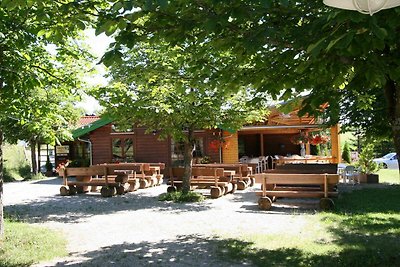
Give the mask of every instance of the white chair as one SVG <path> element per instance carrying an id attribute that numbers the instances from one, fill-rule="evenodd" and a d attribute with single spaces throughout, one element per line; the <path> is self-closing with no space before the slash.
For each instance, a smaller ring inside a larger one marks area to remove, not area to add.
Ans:
<path id="1" fill-rule="evenodd" d="M 347 180 L 350 184 L 351 183 L 354 185 L 356 182 L 356 178 L 358 178 L 358 174 L 356 170 L 355 166 L 349 165 L 347 166 L 346 166 L 344 170 L 342 176 L 343 174 L 343 179 L 344 183 L 347 183 Z"/>

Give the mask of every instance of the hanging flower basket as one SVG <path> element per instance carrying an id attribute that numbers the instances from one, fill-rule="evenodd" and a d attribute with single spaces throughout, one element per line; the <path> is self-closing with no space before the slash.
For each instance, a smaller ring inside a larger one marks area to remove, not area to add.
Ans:
<path id="1" fill-rule="evenodd" d="M 329 137 L 326 135 L 317 134 L 317 135 L 312 136 L 310 139 L 310 144 L 314 145 L 325 144 L 329 141 Z"/>
<path id="2" fill-rule="evenodd" d="M 225 149 L 229 146 L 230 142 L 223 139 L 214 139 L 216 140 L 212 140 L 209 144 L 209 149 L 214 152 L 218 152 L 220 148 L 225 148 Z"/>
<path id="3" fill-rule="evenodd" d="M 291 143 L 298 145 L 301 144 L 305 144 L 310 142 L 310 137 L 303 133 L 299 133 L 301 134 L 295 135 L 290 139 Z"/>

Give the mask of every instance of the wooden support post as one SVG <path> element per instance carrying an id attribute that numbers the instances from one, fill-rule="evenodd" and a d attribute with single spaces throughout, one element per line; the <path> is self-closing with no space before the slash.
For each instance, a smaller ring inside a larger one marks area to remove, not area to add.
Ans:
<path id="1" fill-rule="evenodd" d="M 325 173 L 324 180 L 324 198 L 327 198 L 328 196 L 328 177 L 327 173 Z"/>
<path id="2" fill-rule="evenodd" d="M 264 156 L 264 136 L 261 132 L 260 137 L 260 150 L 261 156 Z"/>
<path id="3" fill-rule="evenodd" d="M 331 139 L 331 143 L 332 151 L 331 150 L 332 162 L 330 163 L 340 163 L 341 161 L 341 157 L 340 138 L 339 134 L 340 128 L 338 124 L 336 125 L 335 125 L 330 128 Z"/>
<path id="4" fill-rule="evenodd" d="M 310 147 L 310 143 L 306 143 L 305 147 L 306 151 L 306 155 L 310 155 L 311 153 Z"/>

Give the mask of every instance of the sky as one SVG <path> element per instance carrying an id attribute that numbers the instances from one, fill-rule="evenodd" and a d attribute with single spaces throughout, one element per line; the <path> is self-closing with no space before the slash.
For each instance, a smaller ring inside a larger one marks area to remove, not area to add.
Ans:
<path id="1" fill-rule="evenodd" d="M 96 63 L 99 62 L 102 56 L 107 49 L 109 45 L 113 40 L 113 39 L 107 36 L 103 33 L 98 36 L 95 35 L 95 29 L 85 30 L 85 32 L 88 38 L 86 43 L 90 48 L 90 50 L 95 57 L 96 55 Z M 94 76 L 85 77 L 85 81 L 90 85 L 99 85 L 103 86 L 107 85 L 107 80 L 104 76 L 106 73 L 106 69 L 104 65 L 100 64 L 96 64 L 95 67 L 97 70 L 98 74 Z M 102 109 L 97 100 L 87 95 L 83 97 L 83 101 L 76 106 L 83 108 L 86 114 L 93 114 L 98 113 L 98 111 Z"/>

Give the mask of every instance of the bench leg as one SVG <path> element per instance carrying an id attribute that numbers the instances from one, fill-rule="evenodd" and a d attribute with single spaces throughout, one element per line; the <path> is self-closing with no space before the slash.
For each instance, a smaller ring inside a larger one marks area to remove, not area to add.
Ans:
<path id="1" fill-rule="evenodd" d="M 222 192 L 220 187 L 212 186 L 210 191 L 211 197 L 211 198 L 216 199 L 214 198 L 218 198 L 223 194 L 221 194 Z"/>
<path id="2" fill-rule="evenodd" d="M 272 202 L 270 198 L 268 197 L 261 197 L 258 202 L 258 205 L 261 210 L 269 210 L 271 208 L 272 204 Z"/>
<path id="3" fill-rule="evenodd" d="M 69 195 L 73 195 L 77 194 L 77 187 L 73 185 L 72 185 L 70 186 L 69 187 Z"/>
<path id="4" fill-rule="evenodd" d="M 237 184 L 237 188 L 238 190 L 242 190 L 246 189 L 247 186 L 245 182 L 243 181 L 238 181 Z"/>
<path id="5" fill-rule="evenodd" d="M 321 198 L 319 204 L 321 209 L 324 210 L 332 210 L 334 207 L 335 206 L 333 200 L 330 198 Z"/>
<path id="6" fill-rule="evenodd" d="M 175 186 L 170 186 L 167 188 L 167 192 L 169 193 L 176 192 L 177 191 L 177 187 Z"/>
<path id="7" fill-rule="evenodd" d="M 63 196 L 68 196 L 69 194 L 69 189 L 65 186 L 61 186 L 60 189 L 60 195 Z"/>

